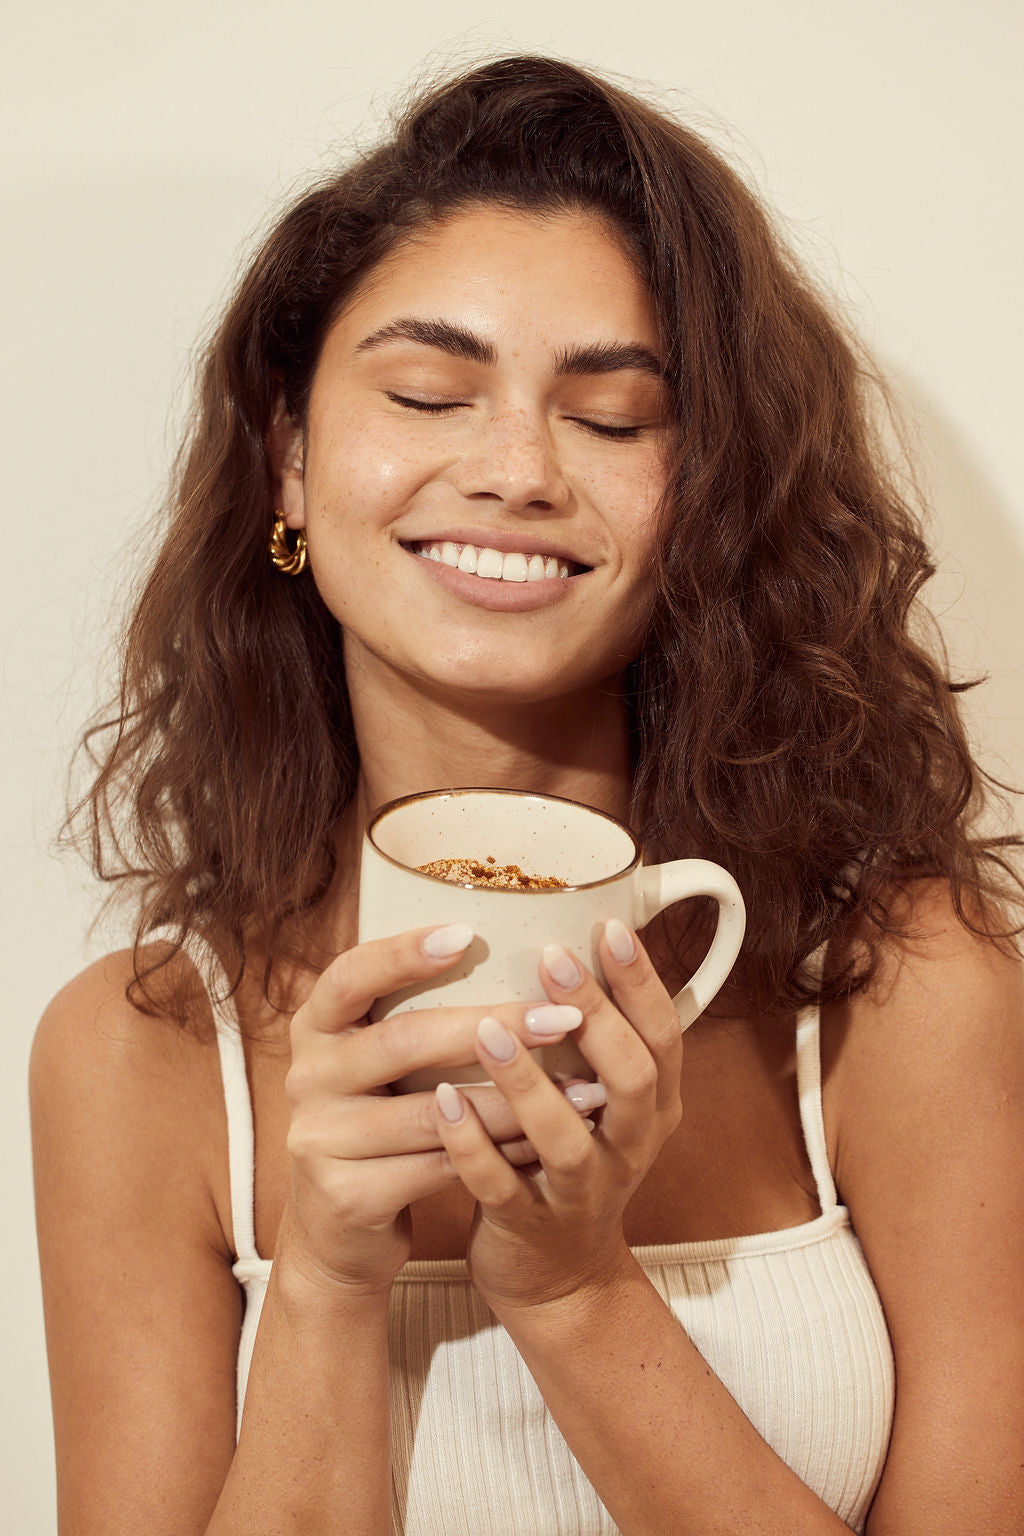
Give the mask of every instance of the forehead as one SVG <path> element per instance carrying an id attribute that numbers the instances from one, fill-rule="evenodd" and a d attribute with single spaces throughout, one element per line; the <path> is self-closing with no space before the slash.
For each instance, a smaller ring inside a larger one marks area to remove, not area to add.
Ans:
<path id="1" fill-rule="evenodd" d="M 584 211 L 533 212 L 483 205 L 460 211 L 405 236 L 363 280 L 338 317 L 333 329 L 357 346 L 359 337 L 397 312 L 456 318 L 483 328 L 500 341 L 502 333 L 523 336 L 556 333 L 559 339 L 626 339 L 657 345 L 657 329 L 648 287 L 620 237 L 600 214 Z"/>

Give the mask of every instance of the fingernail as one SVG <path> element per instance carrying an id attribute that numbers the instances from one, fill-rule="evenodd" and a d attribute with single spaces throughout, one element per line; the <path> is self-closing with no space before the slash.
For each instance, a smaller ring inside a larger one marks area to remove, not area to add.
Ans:
<path id="1" fill-rule="evenodd" d="M 605 924 L 605 939 L 612 956 L 619 962 L 625 964 L 631 961 L 636 955 L 636 945 L 632 934 L 625 924 L 616 918 L 611 918 Z"/>
<path id="2" fill-rule="evenodd" d="M 524 1015 L 524 1024 L 534 1034 L 540 1036 L 561 1036 L 579 1026 L 583 1019 L 582 1012 L 577 1007 L 569 1005 L 542 1004 L 529 1008 Z"/>
<path id="3" fill-rule="evenodd" d="M 468 948 L 474 936 L 472 928 L 462 923 L 440 927 L 426 934 L 421 941 L 421 949 L 429 958 L 447 958 L 452 957 Z"/>
<path id="4" fill-rule="evenodd" d="M 496 1017 L 486 1016 L 480 1022 L 477 1029 L 477 1036 L 485 1051 L 496 1060 L 502 1062 L 510 1062 L 516 1052 L 516 1041 Z"/>
<path id="5" fill-rule="evenodd" d="M 543 964 L 556 983 L 563 988 L 576 987 L 582 979 L 582 974 L 576 962 L 561 946 L 550 944 L 543 948 Z"/>
<path id="6" fill-rule="evenodd" d="M 435 1089 L 436 1102 L 441 1114 L 446 1121 L 453 1124 L 459 1122 L 464 1116 L 464 1105 L 461 1097 L 453 1085 L 446 1082 L 440 1082 Z"/>
<path id="7" fill-rule="evenodd" d="M 607 1093 L 603 1084 L 595 1082 L 574 1084 L 564 1090 L 566 1099 L 582 1114 L 588 1114 L 607 1102 Z"/>

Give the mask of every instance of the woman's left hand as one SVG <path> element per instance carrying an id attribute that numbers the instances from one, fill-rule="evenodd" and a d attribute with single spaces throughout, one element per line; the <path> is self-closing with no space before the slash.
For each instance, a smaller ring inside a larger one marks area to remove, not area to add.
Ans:
<path id="1" fill-rule="evenodd" d="M 494 1018 L 480 1021 L 476 1053 L 508 1101 L 540 1160 L 523 1171 L 512 1168 L 492 1142 L 466 1097 L 445 1083 L 437 1091 L 437 1130 L 457 1173 L 478 1202 L 467 1255 L 473 1283 L 495 1313 L 538 1305 L 582 1290 L 614 1284 L 631 1261 L 622 1226 L 625 1207 L 681 1117 L 680 1082 L 683 1038 L 674 1005 L 635 935 L 614 919 L 606 928 L 598 947 L 611 998 L 572 956 L 554 946 L 546 947 L 540 978 L 552 1002 L 576 1005 L 584 1015 L 574 1037 L 608 1096 L 591 1130 L 522 1044 Z"/>

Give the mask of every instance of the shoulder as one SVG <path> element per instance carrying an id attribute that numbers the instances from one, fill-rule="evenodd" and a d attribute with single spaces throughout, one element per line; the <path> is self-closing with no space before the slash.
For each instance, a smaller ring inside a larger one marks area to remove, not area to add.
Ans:
<path id="1" fill-rule="evenodd" d="M 913 1134 L 915 1125 L 978 1115 L 984 1105 L 997 1101 L 1007 1106 L 1024 1092 L 1024 964 L 1005 948 L 968 930 L 958 917 L 944 881 L 921 881 L 905 892 L 905 925 L 910 937 L 886 940 L 880 951 L 878 969 L 868 988 L 845 1003 L 823 1010 L 822 1046 L 826 1109 L 834 1133 L 835 1169 L 842 1180 L 844 1160 L 866 1154 L 865 1141 L 875 1137 L 888 1145 Z"/>
<path id="2" fill-rule="evenodd" d="M 850 1200 L 899 1161 L 908 1169 L 916 1159 L 935 1160 L 939 1143 L 956 1132 L 966 1144 L 995 1149 L 1000 1131 L 1020 1134 L 1024 1112 L 1024 965 L 1006 949 L 968 930 L 956 914 L 945 882 L 923 881 L 905 893 L 907 938 L 885 940 L 871 986 L 846 1002 L 824 1010 L 822 1029 L 823 1089 L 832 1160 L 840 1188 Z"/>
<path id="3" fill-rule="evenodd" d="M 839 1008 L 827 1009 L 823 1025 L 824 1100 L 833 1169 L 885 1312 L 896 1364 L 897 1400 L 890 1452 L 868 1531 L 1017 1531 L 1024 1500 L 1024 1473 L 1018 1453 L 1024 1405 L 1024 985 L 1020 961 L 963 927 L 943 886 L 924 883 L 909 896 L 911 938 L 888 942 L 871 987 Z"/>
<path id="4" fill-rule="evenodd" d="M 92 965 L 56 994 L 38 1027 L 30 1070 L 38 1242 L 62 1510 L 78 1531 L 153 1527 L 181 1529 L 202 1529 L 227 1470 L 234 1444 L 235 1367 L 241 1317 L 240 1293 L 232 1272 L 227 1136 L 215 1032 L 201 1013 L 184 1028 L 165 1015 L 140 1013 L 124 995 L 133 973 L 131 955 L 121 952 Z M 149 1519 L 132 1520 L 130 1511 L 149 1510 Z"/>
<path id="5" fill-rule="evenodd" d="M 184 1086 L 183 1077 L 205 1072 L 215 1043 L 215 1032 L 208 1006 L 198 1009 L 184 1028 L 158 1007 L 145 1012 L 130 1001 L 127 992 L 134 975 L 132 952 L 127 950 L 104 956 L 67 983 L 49 1003 L 36 1030 L 31 1063 L 33 1087 L 42 1080 L 48 1088 L 98 1092 L 106 1101 L 130 1084 L 140 1087 L 147 1081 L 155 1086 L 161 1079 Z M 180 955 L 171 964 L 180 970 L 191 964 Z"/>
<path id="6" fill-rule="evenodd" d="M 38 1184 L 45 1188 L 49 1168 L 60 1168 L 63 1180 L 70 1175 L 65 1163 L 73 1161 L 98 1184 L 117 1169 L 119 1203 L 158 1208 L 168 1203 L 157 1192 L 173 1190 L 180 1202 L 186 1167 L 192 1181 L 189 1204 L 228 1247 L 221 1229 L 224 1200 L 218 1170 L 227 1167 L 226 1129 L 215 1031 L 208 1007 L 198 1008 L 184 1027 L 162 1012 L 144 1013 L 125 994 L 134 973 L 131 951 L 120 951 L 97 961 L 64 986 L 47 1007 L 36 1030 L 30 1065 L 30 1091 Z M 180 955 L 171 966 L 191 967 Z"/>

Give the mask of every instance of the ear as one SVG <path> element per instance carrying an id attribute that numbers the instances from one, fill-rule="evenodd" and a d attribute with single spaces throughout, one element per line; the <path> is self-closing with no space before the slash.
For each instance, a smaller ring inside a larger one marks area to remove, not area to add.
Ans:
<path id="1" fill-rule="evenodd" d="M 275 508 L 281 512 L 287 527 L 297 529 L 305 528 L 304 477 L 304 435 L 301 425 L 290 416 L 285 406 L 283 397 L 279 397 L 275 407 L 267 443 L 275 496 Z"/>

